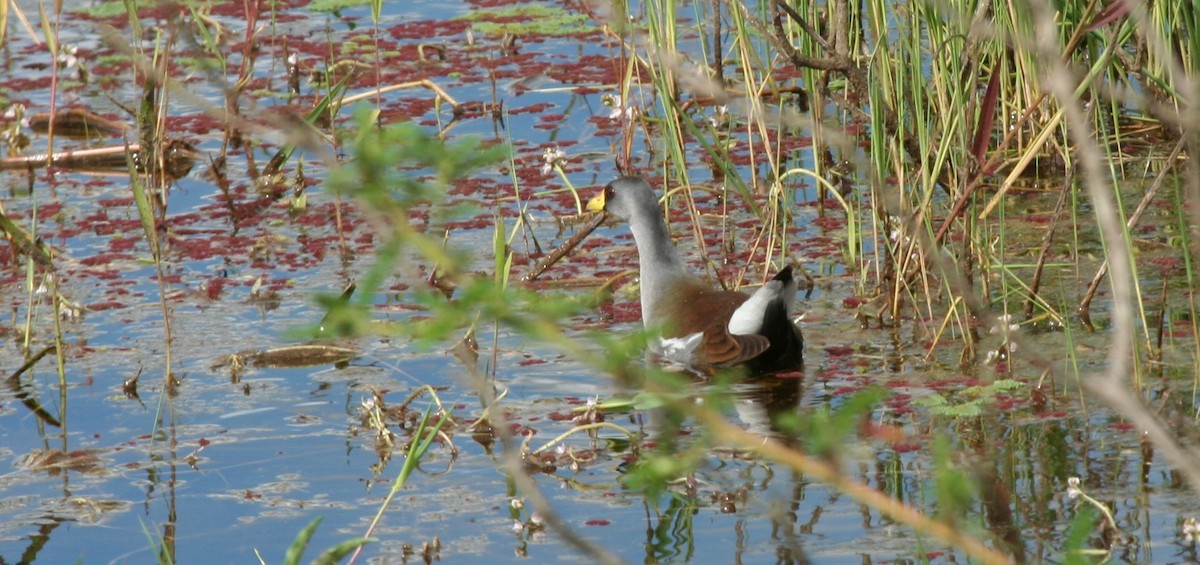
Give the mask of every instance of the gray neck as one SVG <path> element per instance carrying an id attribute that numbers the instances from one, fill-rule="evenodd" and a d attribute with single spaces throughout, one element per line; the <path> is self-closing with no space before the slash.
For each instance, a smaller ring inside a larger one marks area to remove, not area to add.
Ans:
<path id="1" fill-rule="evenodd" d="M 667 292 L 667 288 L 673 280 L 689 277 L 685 266 L 676 251 L 670 239 L 664 221 L 656 206 L 648 210 L 640 209 L 629 222 L 639 255 L 640 279 L 641 283 L 640 294 L 644 325 L 649 326 L 655 323 L 652 307 Z"/>

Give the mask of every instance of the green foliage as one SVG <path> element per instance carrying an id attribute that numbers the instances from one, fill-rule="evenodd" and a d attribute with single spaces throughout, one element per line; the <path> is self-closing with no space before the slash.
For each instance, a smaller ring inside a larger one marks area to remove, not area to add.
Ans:
<path id="1" fill-rule="evenodd" d="M 194 28 L 199 35 L 204 48 L 205 56 L 197 57 L 186 57 L 176 58 L 189 61 L 196 68 L 206 71 L 219 71 L 223 77 L 227 71 L 227 61 L 219 41 L 218 36 L 221 30 L 219 25 L 208 13 L 209 5 L 198 8 L 195 3 L 188 3 L 187 7 L 192 17 Z"/>
<path id="2" fill-rule="evenodd" d="M 308 4 L 308 9 L 315 12 L 337 12 L 352 7 L 372 5 L 374 9 L 375 0 L 314 0 Z"/>
<path id="3" fill-rule="evenodd" d="M 1098 562 L 1096 551 L 1089 546 L 1089 540 L 1091 535 L 1095 530 L 1100 517 L 1095 508 L 1087 505 L 1081 505 L 1078 509 L 1075 517 L 1070 524 L 1063 547 L 1063 564 L 1076 565 L 1092 565 Z"/>
<path id="4" fill-rule="evenodd" d="M 668 447 L 661 446 L 654 453 L 636 460 L 630 471 L 621 477 L 623 485 L 630 490 L 644 495 L 648 499 L 656 499 L 664 493 L 669 485 L 692 473 L 704 459 L 705 449 L 701 446 L 677 452 Z"/>
<path id="5" fill-rule="evenodd" d="M 284 565 L 298 565 L 301 561 L 303 553 L 321 521 L 323 517 L 318 516 L 299 532 L 288 548 L 284 558 Z"/>
<path id="6" fill-rule="evenodd" d="M 157 559 L 158 565 L 172 565 L 174 562 L 174 557 L 172 552 L 167 550 L 167 546 L 156 532 L 147 527 L 145 523 L 141 523 L 141 529 Z"/>
<path id="7" fill-rule="evenodd" d="M 323 517 L 319 516 L 311 521 L 307 526 L 300 531 L 288 548 L 283 561 L 284 565 L 300 565 L 303 554 Z M 373 539 L 359 538 L 344 541 L 325 551 L 311 563 L 322 565 L 331 565 L 338 562 L 344 557 L 363 545 L 377 541 Z"/>
<path id="8" fill-rule="evenodd" d="M 1026 384 L 1010 379 L 999 379 L 987 385 L 969 387 L 960 391 L 953 392 L 949 398 L 936 394 L 922 397 L 914 400 L 913 404 L 926 407 L 932 415 L 957 418 L 976 417 L 983 415 L 984 407 L 995 401 L 998 395 L 1011 393 L 1025 388 Z"/>
<path id="9" fill-rule="evenodd" d="M 67 9 L 76 12 L 86 14 L 90 17 L 101 19 L 127 14 L 126 0 L 109 0 L 109 1 L 97 3 L 72 3 Z M 146 4 L 153 5 L 155 2 L 147 2 Z"/>
<path id="10" fill-rule="evenodd" d="M 326 550 L 320 555 L 312 561 L 313 565 L 334 565 L 340 562 L 344 558 L 365 544 L 378 542 L 377 538 L 354 538 L 345 540 Z"/>
<path id="11" fill-rule="evenodd" d="M 973 478 L 972 474 L 963 469 L 955 460 L 955 454 L 949 441 L 944 436 L 938 436 L 933 443 L 932 449 L 935 467 L 934 478 L 936 489 L 939 519 L 950 524 L 959 524 L 964 516 L 970 511 L 978 497 L 978 487 Z"/>
<path id="12" fill-rule="evenodd" d="M 476 33 L 498 37 L 507 34 L 517 36 L 525 35 L 544 36 L 567 35 L 585 32 L 592 29 L 588 24 L 588 18 L 581 14 L 568 12 L 561 7 L 541 4 L 522 4 L 505 8 L 473 10 L 455 18 L 473 22 L 472 27 Z"/>
<path id="13" fill-rule="evenodd" d="M 641 391 L 628 398 L 618 397 L 611 398 L 597 403 L 596 408 L 609 413 L 617 412 L 640 411 L 662 408 L 672 400 L 678 399 L 680 395 L 676 394 Z M 582 406 L 575 409 L 577 411 L 586 411 L 588 407 Z"/>
<path id="14" fill-rule="evenodd" d="M 807 414 L 789 413 L 782 415 L 776 423 L 783 429 L 803 438 L 807 452 L 824 457 L 835 457 L 846 443 L 848 438 L 859 430 L 859 423 L 889 394 L 884 387 L 874 386 L 849 396 L 837 410 L 832 410 L 827 406 L 820 407 Z"/>
<path id="15" fill-rule="evenodd" d="M 445 144 L 415 124 L 404 122 L 382 126 L 377 125 L 378 112 L 365 105 L 360 105 L 355 112 L 349 143 L 352 160 L 335 171 L 328 179 L 328 186 L 345 194 L 366 199 L 373 204 L 383 204 L 389 209 L 444 201 L 444 190 L 448 183 L 482 166 L 496 162 L 504 156 L 504 149 L 481 150 L 481 141 L 470 139 L 453 144 Z M 420 174 L 433 174 L 433 179 L 423 179 Z"/>
<path id="16" fill-rule="evenodd" d="M 434 440 L 438 439 L 438 434 L 450 419 L 449 417 L 441 417 L 431 429 L 429 424 L 432 407 L 432 403 L 424 413 L 415 432 L 404 462 L 397 479 L 393 484 L 388 500 L 406 483 L 407 479 L 416 468 L 420 461 L 428 451 Z"/>

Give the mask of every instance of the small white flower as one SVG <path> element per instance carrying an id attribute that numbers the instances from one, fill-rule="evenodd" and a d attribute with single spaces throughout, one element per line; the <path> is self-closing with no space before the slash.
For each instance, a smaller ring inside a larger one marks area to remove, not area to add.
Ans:
<path id="1" fill-rule="evenodd" d="M 522 509 L 525 506 L 522 500 L 516 498 L 510 499 L 510 504 L 511 508 L 518 510 Z"/>
<path id="2" fill-rule="evenodd" d="M 555 449 L 555 450 L 558 455 L 562 455 L 566 454 L 567 450 L 567 446 L 564 444 L 559 444 Z"/>
<path id="3" fill-rule="evenodd" d="M 1074 499 L 1078 497 L 1082 492 L 1079 487 L 1080 481 L 1080 477 L 1069 477 L 1068 480 L 1068 485 L 1067 494 L 1070 499 Z"/>
<path id="4" fill-rule="evenodd" d="M 728 116 L 728 110 L 727 105 L 722 105 L 714 108 L 714 114 L 708 117 L 709 124 L 714 128 L 719 127 L 724 124 Z"/>
<path id="5" fill-rule="evenodd" d="M 543 517 L 537 512 L 535 511 L 530 514 L 530 523 L 536 526 L 539 526 L 543 524 L 544 520 Z"/>
<path id="6" fill-rule="evenodd" d="M 544 163 L 541 169 L 543 175 L 547 175 L 554 170 L 555 166 L 561 166 L 562 162 L 566 160 L 566 154 L 558 146 L 545 148 L 542 156 Z"/>
<path id="7" fill-rule="evenodd" d="M 626 106 L 620 95 L 612 94 L 607 94 L 602 97 L 602 101 L 606 106 L 610 107 L 610 112 L 608 116 L 609 120 L 623 120 L 625 121 L 632 120 L 635 114 L 635 109 L 631 107 Z"/>
<path id="8" fill-rule="evenodd" d="M 76 57 L 77 47 L 73 46 L 62 46 L 57 57 L 59 63 L 66 68 L 73 68 L 78 62 L 78 58 Z"/>
<path id="9" fill-rule="evenodd" d="M 65 320 L 73 320 L 82 318 L 84 311 L 83 307 L 80 304 L 68 301 L 64 299 L 61 303 L 62 313 L 62 318 Z"/>
<path id="10" fill-rule="evenodd" d="M 1019 330 L 1019 324 L 1011 323 L 1012 319 L 1012 314 L 1005 314 L 997 317 L 995 325 L 989 328 L 989 334 L 996 334 L 1002 332 L 1013 332 Z"/>
<path id="11" fill-rule="evenodd" d="M 512 527 L 512 532 L 518 534 L 522 533 L 524 529 L 524 526 L 520 520 L 514 520 Z"/>
<path id="12" fill-rule="evenodd" d="M 893 242 L 900 243 L 907 245 L 911 240 L 909 236 L 905 235 L 903 228 L 904 223 L 904 219 L 898 216 L 893 215 L 889 215 L 887 224 L 892 227 L 889 233 L 889 240 Z"/>
<path id="13" fill-rule="evenodd" d="M 1181 532 L 1185 541 L 1188 542 L 1193 543 L 1200 539 L 1200 526 L 1195 518 L 1189 517 L 1184 522 L 1181 528 Z"/>

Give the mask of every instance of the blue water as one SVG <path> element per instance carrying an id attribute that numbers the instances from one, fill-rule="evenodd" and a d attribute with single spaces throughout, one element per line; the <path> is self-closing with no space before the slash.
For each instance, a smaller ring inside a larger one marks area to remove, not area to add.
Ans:
<path id="1" fill-rule="evenodd" d="M 216 363 L 234 353 L 295 344 L 289 330 L 321 320 L 317 294 L 335 294 L 370 267 L 375 239 L 366 216 L 346 200 L 345 249 L 333 228 L 335 194 L 310 185 L 308 211 L 289 216 L 286 198 L 258 206 L 245 152 L 231 151 L 227 171 L 239 210 L 256 210 L 257 216 L 235 223 L 208 166 L 220 148 L 221 130 L 189 134 L 205 157 L 170 192 L 167 302 L 171 321 L 171 369 L 182 381 L 170 395 L 164 385 L 166 350 L 159 288 L 125 177 L 69 173 L 37 178 L 32 196 L 23 175 L 5 172 L 4 210 L 54 246 L 63 296 L 85 308 L 83 319 L 63 320 L 65 407 L 51 355 L 22 378 L 29 392 L 66 421 L 62 430 L 40 423 L 9 388 L 0 393 L 0 548 L 0 561 L 151 563 L 164 539 L 179 562 L 280 562 L 290 542 L 314 517 L 324 517 L 304 557 L 364 534 L 403 463 L 402 446 L 384 467 L 359 414 L 362 402 L 376 389 L 394 406 L 423 383 L 435 386 L 442 401 L 464 422 L 482 416 L 477 394 L 446 343 L 423 348 L 397 339 L 366 337 L 342 344 L 362 353 L 345 367 L 247 368 L 237 379 Z M 534 478 L 566 525 L 628 561 L 770 563 L 809 560 L 834 563 L 899 560 L 961 561 L 962 556 L 785 467 L 725 449 L 702 453 L 694 498 L 678 484 L 656 497 L 637 494 L 624 485 L 630 452 L 610 430 L 596 440 L 576 434 L 565 444 L 594 456 L 574 471 L 567 465 Z M 482 10 L 475 2 L 386 2 L 380 26 L 385 72 L 429 77 L 463 103 L 505 102 L 502 124 L 486 115 L 464 119 L 450 133 L 451 141 L 472 135 L 513 144 L 513 159 L 534 232 L 544 250 L 570 237 L 554 221 L 572 212 L 569 199 L 548 194 L 563 182 L 540 171 L 543 148 L 559 144 L 568 155 L 568 178 L 587 195 L 616 174 L 612 161 L 621 137 L 601 99 L 617 87 L 555 71 L 588 57 L 619 59 L 594 20 L 586 34 L 519 38 L 517 54 L 488 74 L 500 38 L 440 30 L 420 38 L 390 32 Z M 1115 559 L 1144 562 L 1192 559 L 1176 528 L 1195 509 L 1195 500 L 1170 474 L 1160 455 L 1142 449 L 1137 430 L 1114 427 L 1111 413 L 1078 411 L 1078 401 L 1055 396 L 1045 411 L 1027 408 L 960 423 L 879 407 L 871 421 L 891 424 L 923 448 L 939 433 L 976 447 L 1007 484 L 1029 561 L 1054 560 L 1075 505 L 1065 498 L 1065 477 L 1081 474 L 1090 493 L 1116 505 L 1121 526 L 1141 541 L 1119 549 Z M 816 189 L 802 182 L 790 196 L 797 225 L 791 253 L 820 278 L 812 294 L 799 302 L 807 334 L 807 373 L 791 394 L 749 392 L 728 416 L 754 430 L 771 434 L 770 413 L 806 413 L 843 404 L 847 390 L 877 383 L 913 397 L 935 394 L 928 383 L 960 376 L 953 359 L 925 358 L 924 334 L 861 328 L 842 301 L 858 293 L 837 252 L 846 231 L 814 224 Z M 528 530 L 532 504 L 514 510 L 515 487 L 505 472 L 501 444 L 484 447 L 462 428 L 452 434 L 455 449 L 438 443 L 391 504 L 364 555 L 373 562 L 402 563 L 404 546 L 440 542 L 437 558 L 446 563 L 579 561 L 581 555 L 552 530 Z M 479 332 L 480 368 L 495 370 L 511 421 L 535 432 L 534 449 L 572 427 L 550 417 L 622 391 L 610 377 L 541 343 L 484 325 Z M 931 455 L 852 434 L 840 463 L 848 475 L 934 513 Z M 288 18 L 262 32 L 265 39 L 286 37 L 308 66 L 355 57 L 340 50 L 373 30 L 366 7 L 347 8 L 333 15 L 281 6 Z M 0 368 L 11 371 L 23 362 L 21 327 L 30 319 L 34 352 L 51 343 L 55 326 L 48 299 L 30 297 L 20 262 L 6 269 L 0 297 L 10 307 L 0 352 Z M 119 78 L 101 75 L 89 84 L 69 83 L 59 95 L 107 114 L 122 114 L 102 93 L 129 104 L 141 94 L 125 69 Z M 452 196 L 487 210 L 499 206 L 513 226 L 512 178 L 503 170 L 480 172 L 481 188 Z M 449 111 L 403 111 L 431 95 L 419 88 L 387 94 L 382 111 L 392 121 L 412 120 L 434 131 Z M 10 35 L 9 78 L 43 78 L 48 55 L 21 32 Z M 634 266 L 630 243 L 621 227 L 598 231 L 610 243 L 582 252 L 610 271 Z M 173 116 L 221 106 L 222 87 L 180 70 L 200 102 L 175 93 L 169 107 Z M 112 50 L 95 40 L 95 24 L 68 12 L 61 32 L 97 67 Z M 283 90 L 282 42 L 262 43 L 253 88 Z M 451 243 L 480 251 L 477 268 L 490 270 L 491 214 L 482 225 L 452 230 Z M 466 67 L 411 59 L 415 43 L 438 44 L 473 63 Z M 48 449 L 77 454 L 70 470 L 29 468 L 21 462 Z M 588 311 L 567 321 L 572 330 L 630 331 L 636 324 L 605 325 L 603 311 Z M 231 68 L 239 61 L 245 19 L 223 11 L 215 17 L 229 28 Z M 46 112 L 47 85 L 22 92 L 0 85 L 0 96 Z M 403 322 L 416 314 L 400 299 L 378 298 L 374 317 Z M 966 512 L 964 529 L 988 540 L 990 527 L 977 500 Z M 241 105 L 249 118 L 284 99 L 250 91 Z M 1061 350 L 1105 338 L 1052 334 L 1034 339 Z M 713 184 L 700 147 L 689 146 L 693 182 Z M 610 416 L 629 430 L 653 434 L 647 413 Z M 405 263 L 389 284 L 419 282 L 428 266 Z M 651 146 L 638 137 L 632 154 L 639 167 L 654 172 Z M 83 264 L 131 239 L 137 242 L 110 265 Z M 314 153 L 303 153 L 305 176 L 319 180 L 329 172 Z M 61 204 L 60 216 L 31 223 L 32 208 Z M 120 384 L 140 372 L 140 401 L 126 398 Z M 260 277 L 278 295 L 274 302 L 254 297 L 251 288 Z M 191 256 L 184 243 L 212 239 L 209 256 Z M 258 147 L 251 154 L 260 169 L 276 149 Z M 548 278 L 587 276 L 560 265 Z M 811 166 L 811 152 L 802 150 L 791 166 Z M 301 109 L 318 96 L 306 82 Z M 226 286 L 215 299 L 204 290 L 216 281 Z M 686 246 L 691 228 L 680 221 L 676 228 Z M 527 237 L 518 237 L 519 254 L 533 249 Z M 412 405 L 419 412 L 431 402 L 427 395 Z M 634 94 L 653 112 L 646 90 Z M 1084 371 L 1098 366 L 1084 351 Z"/>

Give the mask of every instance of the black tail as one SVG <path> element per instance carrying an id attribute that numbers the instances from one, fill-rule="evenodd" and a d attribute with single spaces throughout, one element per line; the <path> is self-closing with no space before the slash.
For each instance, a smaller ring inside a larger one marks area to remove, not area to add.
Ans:
<path id="1" fill-rule="evenodd" d="M 770 346 L 766 351 L 749 362 L 753 372 L 760 373 L 794 370 L 802 366 L 803 360 L 803 338 L 801 332 L 789 318 L 789 305 L 796 297 L 784 295 L 773 299 L 767 306 L 759 335 L 769 338 Z M 778 272 L 772 279 L 782 283 L 785 289 L 793 283 L 793 268 L 789 264 Z"/>
<path id="2" fill-rule="evenodd" d="M 792 272 L 793 268 L 791 265 L 787 265 L 774 276 L 772 280 L 780 281 L 784 283 L 785 285 L 791 282 L 794 278 Z"/>

